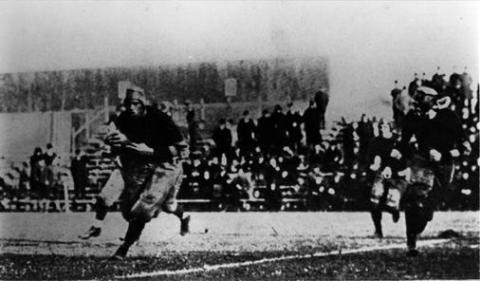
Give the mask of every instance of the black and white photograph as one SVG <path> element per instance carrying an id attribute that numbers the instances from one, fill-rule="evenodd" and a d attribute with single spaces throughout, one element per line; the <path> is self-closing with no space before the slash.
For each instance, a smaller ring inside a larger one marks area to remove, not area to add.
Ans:
<path id="1" fill-rule="evenodd" d="M 19 1 L 0 1 L 0 280 L 10 280 L 480 280 L 479 112 L 480 96 L 480 1 Z"/>

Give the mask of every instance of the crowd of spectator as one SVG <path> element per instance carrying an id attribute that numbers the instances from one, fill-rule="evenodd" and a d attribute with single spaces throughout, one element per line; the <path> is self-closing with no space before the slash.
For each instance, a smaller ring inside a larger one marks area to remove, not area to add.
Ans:
<path id="1" fill-rule="evenodd" d="M 466 139 L 470 142 L 473 149 L 470 155 L 462 155 L 456 160 L 455 183 L 457 189 L 448 205 L 441 205 L 445 209 L 478 209 L 479 179 L 479 162 L 478 89 L 475 96 L 471 89 L 471 78 L 466 74 L 452 74 L 447 82 L 442 75 L 437 73 L 430 80 L 420 79 L 417 74 L 407 87 L 400 89 L 396 80 L 392 92 L 393 116 L 394 122 L 390 123 L 385 120 L 363 114 L 359 120 L 347 121 L 343 118 L 326 130 L 323 117 L 325 104 L 319 109 L 315 98 L 311 100 L 308 107 L 302 113 L 295 109 L 293 102 L 287 103 L 284 109 L 280 103 L 271 110 L 264 109 L 257 120 L 247 109 L 238 121 L 221 119 L 206 140 L 194 132 L 195 112 L 189 104 L 186 111 L 192 152 L 184 164 L 184 179 L 179 195 L 180 199 L 214 202 L 217 207 L 228 210 L 247 210 L 256 208 L 274 211 L 291 208 L 307 210 L 365 210 L 368 203 L 373 174 L 368 168 L 372 160 L 369 152 L 374 144 L 374 139 L 383 137 L 379 127 L 386 125 L 397 141 L 401 136 L 401 122 L 410 101 L 408 98 L 418 86 L 430 86 L 443 97 L 449 97 L 449 106 L 461 119 Z M 62 170 L 56 162 L 57 157 L 51 144 L 48 144 L 45 151 L 37 147 L 28 162 L 2 169 L 0 184 L 4 198 L 12 200 L 23 198 L 45 200 L 64 196 L 66 178 L 71 178 L 72 184 L 66 189 L 73 190 L 73 200 L 91 198 L 91 183 L 88 166 L 90 157 L 80 150 L 76 151 L 70 163 L 71 172 Z M 168 113 L 168 107 L 163 106 L 162 111 Z"/>
<path id="2" fill-rule="evenodd" d="M 206 198 L 218 200 L 235 209 L 250 208 L 240 199 L 265 198 L 265 208 L 275 210 L 286 206 L 281 204 L 282 198 L 301 198 L 303 203 L 301 207 L 309 209 L 362 209 L 366 207 L 373 176 L 367 167 L 373 163 L 369 152 L 374 144 L 373 139 L 382 137 L 379 128 L 386 124 L 393 135 L 397 143 L 401 137 L 401 121 L 409 105 L 396 99 L 404 92 L 396 87 L 392 92 L 394 115 L 394 123 L 388 124 L 384 119 L 368 118 L 364 113 L 358 121 L 348 122 L 343 118 L 328 131 L 320 131 L 319 116 L 314 99 L 302 114 L 294 110 L 291 103 L 287 104 L 285 112 L 280 105 L 276 105 L 272 112 L 264 110 L 260 118 L 253 120 L 248 111 L 244 112 L 236 127 L 231 126 L 231 122 L 221 119 L 217 127 L 212 133 L 214 146 L 205 145 L 195 152 L 185 168 L 187 177 L 180 197 L 189 198 Z M 456 190 L 448 203 L 443 202 L 442 209 L 478 209 L 478 131 L 478 94 L 474 97 L 468 74 L 451 74 L 449 81 L 443 80 L 444 75 L 436 73 L 431 80 L 415 78 L 409 85 L 409 91 L 404 91 L 409 97 L 417 87 L 426 85 L 433 88 L 441 98 L 449 96 L 448 107 L 457 113 L 462 123 L 466 140 L 472 145 L 473 151 L 468 155 L 460 155 L 456 161 L 455 182 Z M 235 132 L 239 140 L 232 146 L 232 136 Z"/>

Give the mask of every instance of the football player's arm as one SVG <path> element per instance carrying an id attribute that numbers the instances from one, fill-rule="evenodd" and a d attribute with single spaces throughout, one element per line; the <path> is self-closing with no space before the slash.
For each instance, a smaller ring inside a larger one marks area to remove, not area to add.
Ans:
<path id="1" fill-rule="evenodd" d="M 189 147 L 187 143 L 184 139 L 177 125 L 173 121 L 170 117 L 162 117 L 161 122 L 162 124 L 160 129 L 157 133 L 157 139 L 168 138 L 167 145 L 163 144 L 160 144 L 153 147 L 153 157 L 160 159 L 169 159 L 173 157 L 187 158 L 189 153 Z"/>
<path id="2" fill-rule="evenodd" d="M 405 156 L 411 155 L 410 146 L 410 141 L 414 134 L 414 128 L 416 120 L 412 116 L 408 115 L 407 115 L 404 122 L 402 130 L 402 134 L 400 142 L 398 146 L 399 149 L 401 154 Z"/>

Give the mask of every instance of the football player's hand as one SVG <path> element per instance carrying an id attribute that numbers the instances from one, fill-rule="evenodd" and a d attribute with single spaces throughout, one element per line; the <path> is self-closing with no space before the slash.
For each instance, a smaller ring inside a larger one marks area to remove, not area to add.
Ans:
<path id="1" fill-rule="evenodd" d="M 400 150 L 394 149 L 391 152 L 390 157 L 394 158 L 395 159 L 400 160 L 402 156 L 402 154 L 398 151 Z"/>
<path id="2" fill-rule="evenodd" d="M 392 171 L 390 167 L 385 167 L 383 171 L 382 172 L 382 177 L 385 179 L 390 179 L 392 175 Z"/>
<path id="3" fill-rule="evenodd" d="M 450 152 L 451 156 L 455 158 L 460 156 L 460 153 L 458 149 L 454 149 L 450 150 Z"/>
<path id="4" fill-rule="evenodd" d="M 439 162 L 441 160 L 442 154 L 438 151 L 434 149 L 431 149 L 429 153 L 430 155 L 430 159 L 436 162 Z"/>
<path id="5" fill-rule="evenodd" d="M 118 131 L 114 131 L 106 137 L 105 142 L 105 143 L 114 147 L 119 147 L 128 142 L 128 140 L 126 136 Z"/>
<path id="6" fill-rule="evenodd" d="M 126 150 L 127 149 L 130 150 L 142 155 L 153 155 L 154 151 L 154 149 L 148 146 L 144 143 L 129 143 L 125 145 Z"/>

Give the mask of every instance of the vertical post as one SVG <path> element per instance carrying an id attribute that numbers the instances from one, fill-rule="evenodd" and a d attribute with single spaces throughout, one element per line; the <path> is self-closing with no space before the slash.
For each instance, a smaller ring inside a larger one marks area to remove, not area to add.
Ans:
<path id="1" fill-rule="evenodd" d="M 72 126 L 71 131 L 71 155 L 73 155 L 76 149 L 75 140 L 75 130 Z"/>
<path id="2" fill-rule="evenodd" d="M 85 109 L 85 126 L 86 134 L 87 142 L 90 137 L 90 121 L 89 110 L 87 109 Z"/>
<path id="3" fill-rule="evenodd" d="M 109 120 L 109 104 L 108 97 L 109 96 L 105 95 L 104 100 L 104 121 L 106 124 Z"/>
<path id="4" fill-rule="evenodd" d="M 64 201 L 65 213 L 70 213 L 70 203 L 68 190 L 68 186 L 65 184 L 63 185 L 64 197 Z"/>
<path id="5" fill-rule="evenodd" d="M 55 116 L 54 111 L 50 111 L 50 131 L 49 142 L 55 145 L 54 143 L 55 129 Z"/>
<path id="6" fill-rule="evenodd" d="M 202 97 L 200 100 L 200 112 L 201 120 L 205 120 L 205 105 L 204 100 Z"/>

